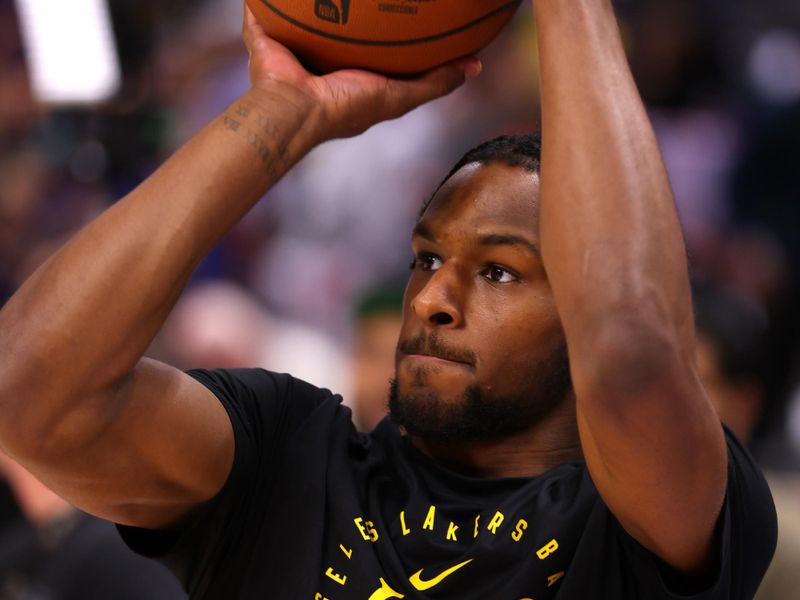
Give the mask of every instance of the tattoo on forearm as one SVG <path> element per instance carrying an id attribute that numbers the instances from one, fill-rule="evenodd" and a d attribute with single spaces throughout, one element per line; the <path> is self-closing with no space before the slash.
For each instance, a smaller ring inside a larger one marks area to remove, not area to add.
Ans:
<path id="1" fill-rule="evenodd" d="M 278 133 L 278 129 L 274 122 L 272 122 L 265 114 L 259 113 L 255 115 L 255 122 L 259 129 L 261 131 L 271 137 L 275 137 Z"/>
<path id="2" fill-rule="evenodd" d="M 224 116 L 224 123 L 225 127 L 234 132 L 238 131 L 241 126 L 241 123 L 227 116 Z"/>
<path id="3" fill-rule="evenodd" d="M 245 105 L 237 105 L 234 110 L 235 117 L 226 115 L 223 118 L 223 124 L 225 128 L 244 137 L 266 167 L 270 176 L 275 177 L 279 175 L 279 169 L 284 170 L 291 165 L 291 157 L 286 141 L 280 139 L 280 129 L 277 124 L 262 113 L 258 112 L 254 114 L 251 108 Z M 274 148 L 269 147 L 272 140 Z"/>

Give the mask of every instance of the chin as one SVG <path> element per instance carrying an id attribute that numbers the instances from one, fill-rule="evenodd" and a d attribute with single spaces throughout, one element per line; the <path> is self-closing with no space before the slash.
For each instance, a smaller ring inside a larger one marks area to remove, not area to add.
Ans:
<path id="1" fill-rule="evenodd" d="M 410 393 L 419 394 L 423 396 L 436 396 L 436 401 L 448 403 L 462 397 L 466 389 L 475 383 L 474 373 L 471 368 L 459 365 L 420 363 L 406 359 L 401 361 L 396 370 L 396 379 L 401 393 L 405 395 Z"/>
<path id="2" fill-rule="evenodd" d="M 429 386 L 411 386 L 408 390 L 394 379 L 391 384 L 389 398 L 390 417 L 394 423 L 402 427 L 411 435 L 431 441 L 446 443 L 471 442 L 503 437 L 524 430 L 535 422 L 531 415 L 530 404 L 523 409 L 516 403 L 486 396 L 477 385 L 468 386 L 460 392 L 443 397 L 438 390 Z"/>
<path id="3" fill-rule="evenodd" d="M 441 366 L 402 360 L 398 363 L 396 379 L 391 382 L 389 400 L 390 416 L 395 423 L 404 427 L 409 434 L 433 441 L 452 442 L 477 441 L 503 437 L 529 429 L 546 418 L 569 398 L 572 389 L 565 345 L 545 360 L 504 370 L 502 376 L 505 383 L 512 386 L 499 391 L 497 385 L 479 385 L 474 368 L 445 365 Z"/>

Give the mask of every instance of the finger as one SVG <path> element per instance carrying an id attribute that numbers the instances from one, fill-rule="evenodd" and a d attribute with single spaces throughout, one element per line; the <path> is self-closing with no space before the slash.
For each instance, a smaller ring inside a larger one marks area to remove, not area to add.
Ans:
<path id="1" fill-rule="evenodd" d="M 265 37 L 265 33 L 245 1 L 244 4 L 242 34 L 245 45 L 249 52 L 251 52 L 256 42 L 261 38 Z"/>
<path id="2" fill-rule="evenodd" d="M 452 62 L 432 70 L 414 79 L 408 80 L 390 79 L 387 88 L 387 105 L 392 107 L 397 114 L 403 114 L 420 105 L 450 93 L 462 85 L 469 79 L 473 78 L 480 74 L 483 65 L 477 58 L 469 58 Z"/>
<path id="3" fill-rule="evenodd" d="M 243 4 L 242 38 L 247 49 L 249 50 L 251 46 L 251 27 L 252 19 L 254 18 L 245 0 Z"/>
<path id="4" fill-rule="evenodd" d="M 244 15 L 245 25 L 248 26 L 252 25 L 257 24 L 257 21 L 249 6 L 245 0 L 244 5 Z"/>

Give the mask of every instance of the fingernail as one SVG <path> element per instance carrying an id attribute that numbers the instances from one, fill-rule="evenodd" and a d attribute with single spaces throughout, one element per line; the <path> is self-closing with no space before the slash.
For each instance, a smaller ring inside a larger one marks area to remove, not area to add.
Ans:
<path id="1" fill-rule="evenodd" d="M 483 66 L 481 61 L 477 59 L 467 59 L 462 64 L 462 68 L 467 79 L 471 79 L 477 77 L 482 71 Z"/>

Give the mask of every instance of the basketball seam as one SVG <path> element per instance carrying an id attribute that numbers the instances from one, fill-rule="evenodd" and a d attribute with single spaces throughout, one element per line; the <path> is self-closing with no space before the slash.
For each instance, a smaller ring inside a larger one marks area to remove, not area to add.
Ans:
<path id="1" fill-rule="evenodd" d="M 429 36 L 407 40 L 370 40 L 347 37 L 329 33 L 315 28 L 300 21 L 284 13 L 267 0 L 260 0 L 263 5 L 288 22 L 310 33 L 336 41 L 358 45 L 373 46 L 406 46 L 425 43 L 445 38 L 462 32 L 520 3 L 522 0 L 513 0 L 468 23 L 448 31 Z"/>

